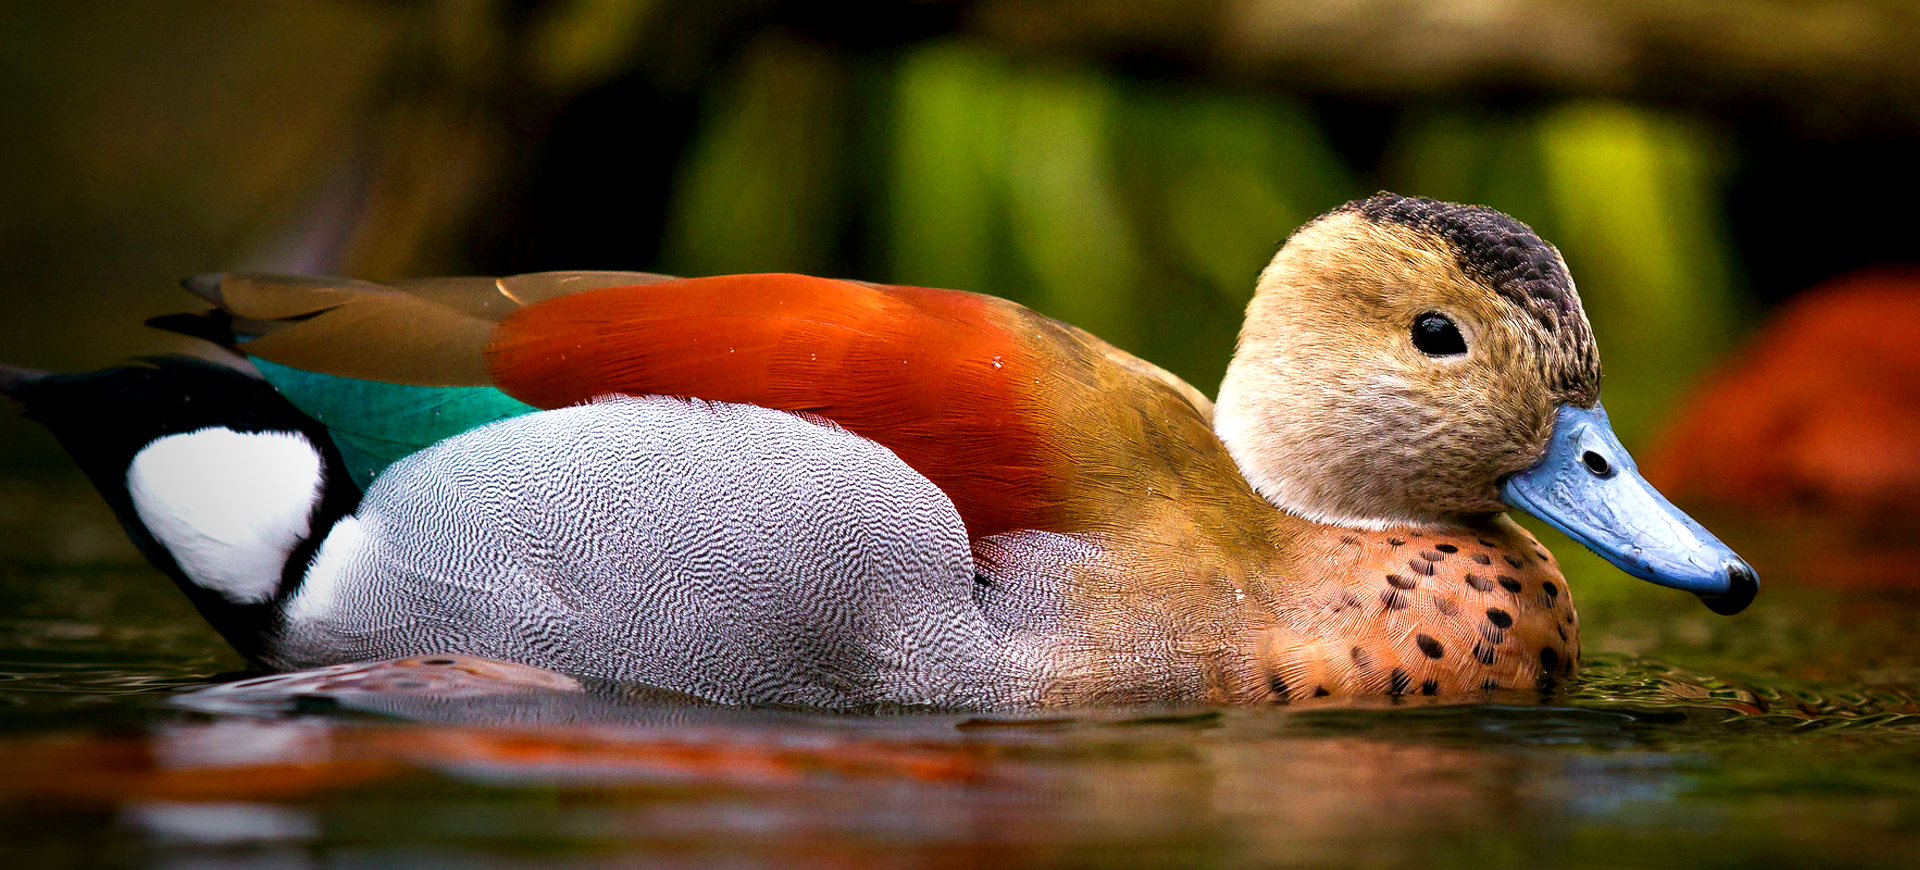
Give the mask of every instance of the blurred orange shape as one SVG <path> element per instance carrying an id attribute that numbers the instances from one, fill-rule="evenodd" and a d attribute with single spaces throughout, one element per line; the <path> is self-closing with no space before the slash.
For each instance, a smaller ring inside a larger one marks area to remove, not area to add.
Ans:
<path id="1" fill-rule="evenodd" d="M 1815 517 L 1859 530 L 1914 527 L 1920 519 L 1920 270 L 1880 269 L 1856 273 L 1827 283 L 1790 303 L 1727 365 L 1696 390 L 1647 462 L 1647 476 L 1678 501 L 1749 511 L 1761 517 Z"/>

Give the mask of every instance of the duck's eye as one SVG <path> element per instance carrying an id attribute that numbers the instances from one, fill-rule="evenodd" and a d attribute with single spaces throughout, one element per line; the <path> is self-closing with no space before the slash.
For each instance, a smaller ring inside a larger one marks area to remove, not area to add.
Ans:
<path id="1" fill-rule="evenodd" d="M 1465 341 L 1455 324 L 1447 316 L 1429 311 L 1415 318 L 1411 333 L 1412 340 L 1417 349 L 1430 356 L 1448 356 L 1467 353 Z"/>

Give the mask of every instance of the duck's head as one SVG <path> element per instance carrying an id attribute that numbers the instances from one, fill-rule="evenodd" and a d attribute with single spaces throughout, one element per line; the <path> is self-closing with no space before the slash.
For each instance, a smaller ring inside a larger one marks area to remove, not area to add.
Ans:
<path id="1" fill-rule="evenodd" d="M 1382 193 L 1335 209 L 1296 231 L 1263 272 L 1216 406 L 1215 428 L 1254 489 L 1281 509 L 1313 521 L 1366 528 L 1461 525 L 1516 507 L 1560 529 L 1629 573 L 1655 583 L 1693 592 L 1717 612 L 1735 613 L 1752 600 L 1758 584 L 1746 563 L 1647 484 L 1613 433 L 1600 402 L 1601 368 L 1594 339 L 1563 258 L 1525 224 L 1492 209 Z"/>

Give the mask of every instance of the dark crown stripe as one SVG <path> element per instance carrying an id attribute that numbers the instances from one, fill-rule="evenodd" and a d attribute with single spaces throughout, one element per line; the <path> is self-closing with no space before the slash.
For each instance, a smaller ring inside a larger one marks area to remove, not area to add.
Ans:
<path id="1" fill-rule="evenodd" d="M 1558 344 L 1549 358 L 1556 387 L 1582 405 L 1598 397 L 1599 367 L 1597 353 L 1577 295 L 1559 253 L 1526 224 L 1499 211 L 1482 206 L 1458 204 L 1383 192 L 1335 208 L 1334 213 L 1356 213 L 1375 223 L 1403 226 L 1442 240 L 1454 254 L 1462 271 L 1480 281 L 1525 311 Z"/>
<path id="2" fill-rule="evenodd" d="M 1529 226 L 1502 212 L 1482 206 L 1456 204 L 1383 192 L 1347 204 L 1338 211 L 1354 211 L 1375 222 L 1401 225 L 1440 237 L 1453 249 L 1463 270 L 1484 281 L 1536 317 L 1549 313 L 1554 320 L 1541 322 L 1550 329 L 1570 319 L 1579 306 L 1557 251 L 1538 236 Z"/>

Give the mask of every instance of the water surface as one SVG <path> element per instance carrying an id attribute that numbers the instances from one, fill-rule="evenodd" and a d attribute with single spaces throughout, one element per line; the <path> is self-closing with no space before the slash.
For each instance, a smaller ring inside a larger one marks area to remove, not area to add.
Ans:
<path id="1" fill-rule="evenodd" d="M 850 716 L 694 707 L 666 697 L 590 683 L 576 692 L 463 661 L 409 675 L 341 675 L 252 691 L 194 691 L 242 667 L 163 577 L 139 562 L 104 509 L 74 476 L 0 482 L 0 863 L 11 867 L 85 864 L 267 866 L 731 866 L 1055 864 L 1126 866 L 1920 866 L 1920 576 L 1887 576 L 1896 589 L 1814 587 L 1762 567 L 1767 588 L 1749 615 L 1718 619 L 1685 597 L 1631 582 L 1561 548 L 1582 610 L 1587 656 L 1584 675 L 1550 696 L 1519 692 L 1465 704 L 1416 699 L 1245 710 L 1188 708 L 1009 716 L 921 715 Z"/>

